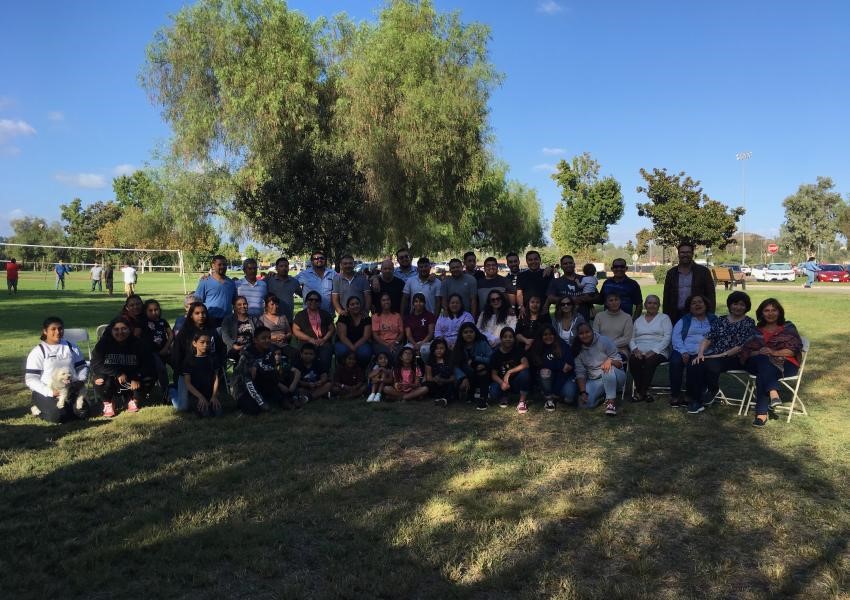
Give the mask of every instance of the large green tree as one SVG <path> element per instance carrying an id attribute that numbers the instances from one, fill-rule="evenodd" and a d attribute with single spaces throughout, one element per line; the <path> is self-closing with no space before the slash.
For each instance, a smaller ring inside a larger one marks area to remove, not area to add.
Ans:
<path id="1" fill-rule="evenodd" d="M 66 239 L 62 226 L 56 221 L 48 223 L 45 219 L 38 217 L 24 217 L 19 219 L 13 219 L 10 223 L 13 233 L 8 239 L 8 242 L 17 244 L 61 246 L 66 245 Z M 24 247 L 8 247 L 7 252 L 25 262 L 52 262 L 60 259 L 69 260 L 69 252 L 63 249 Z"/>
<path id="2" fill-rule="evenodd" d="M 82 247 L 93 247 L 97 245 L 99 231 L 108 224 L 118 220 L 122 214 L 122 208 L 117 203 L 98 201 L 83 208 L 80 198 L 75 198 L 68 204 L 60 205 L 60 212 L 66 237 L 67 245 Z M 70 251 L 70 258 L 75 261 L 88 261 L 96 258 L 96 253 L 92 251 Z"/>
<path id="3" fill-rule="evenodd" d="M 816 255 L 819 244 L 833 242 L 838 231 L 838 215 L 844 205 L 840 194 L 834 190 L 834 184 L 830 177 L 817 177 L 816 184 L 801 184 L 796 193 L 786 198 L 783 202 L 785 210 L 785 220 L 782 230 L 782 241 L 796 254 Z"/>
<path id="4" fill-rule="evenodd" d="M 480 24 L 463 24 L 457 14 L 438 14 L 431 1 L 393 0 L 387 3 L 377 22 L 356 25 L 343 16 L 311 23 L 280 0 L 203 0 L 177 13 L 171 25 L 158 33 L 150 47 L 141 80 L 175 132 L 171 154 L 187 163 L 220 165 L 230 186 L 230 197 L 238 200 L 280 197 L 283 182 L 299 178 L 298 156 L 339 163 L 351 160 L 356 178 L 363 181 L 364 205 L 343 215 L 329 240 L 346 240 L 349 228 L 369 234 L 353 236 L 351 251 L 365 251 L 415 244 L 421 251 L 466 246 L 478 239 L 489 241 L 508 224 L 533 218 L 534 208 L 527 191 L 500 179 L 501 188 L 494 192 L 489 172 L 494 162 L 488 154 L 488 96 L 499 78 L 487 58 L 488 29 Z M 261 236 L 283 238 L 286 234 L 246 218 L 245 210 L 232 211 L 219 204 L 215 211 L 230 224 Z M 289 194 L 287 208 L 297 198 L 311 198 L 310 192 Z M 310 213 L 310 206 L 300 206 L 297 213 Z"/>
<path id="5" fill-rule="evenodd" d="M 617 222 L 623 215 L 623 202 L 620 184 L 611 176 L 599 178 L 600 165 L 588 152 L 574 157 L 570 162 L 562 159 L 557 166 L 557 171 L 551 176 L 561 189 L 561 202 L 556 206 L 552 229 L 552 237 L 564 251 L 576 252 L 583 257 L 589 256 L 593 247 L 608 241 L 608 227 Z"/>
<path id="6" fill-rule="evenodd" d="M 847 202 L 843 204 L 838 212 L 838 216 L 837 227 L 840 234 L 844 237 L 847 244 L 850 244 L 850 196 L 847 197 Z"/>
<path id="7" fill-rule="evenodd" d="M 637 204 L 638 214 L 652 220 L 652 239 L 664 247 L 674 246 L 684 240 L 708 247 L 722 249 L 731 243 L 736 243 L 734 237 L 738 222 L 745 211 L 741 207 L 730 209 L 724 204 L 709 197 L 700 186 L 700 182 L 681 172 L 677 174 L 669 174 L 666 169 L 655 169 L 651 172 L 641 168 L 640 173 L 647 184 L 637 187 L 637 192 L 646 194 L 648 202 Z"/>

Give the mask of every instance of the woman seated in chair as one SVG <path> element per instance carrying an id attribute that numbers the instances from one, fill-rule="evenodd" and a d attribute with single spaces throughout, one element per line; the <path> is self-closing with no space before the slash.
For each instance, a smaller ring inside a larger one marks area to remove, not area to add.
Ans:
<path id="1" fill-rule="evenodd" d="M 704 296 L 697 294 L 687 298 L 685 302 L 686 313 L 674 326 L 671 339 L 672 349 L 669 368 L 670 388 L 670 407 L 687 407 L 690 414 L 697 414 L 705 410 L 702 401 L 705 388 L 703 381 L 703 372 L 698 367 L 695 361 L 700 345 L 710 330 L 711 324 L 716 318 L 713 314 L 708 312 L 709 303 Z M 681 386 L 686 372 L 686 400 L 681 398 Z"/>
<path id="2" fill-rule="evenodd" d="M 654 402 L 654 397 L 648 393 L 652 383 L 658 365 L 668 360 L 670 353 L 671 336 L 673 327 L 669 318 L 666 314 L 659 312 L 661 301 L 657 295 L 651 294 L 646 297 L 644 304 L 645 311 L 634 322 L 632 339 L 630 343 L 631 355 L 629 362 L 629 369 L 633 378 L 633 391 L 632 402 Z"/>
<path id="3" fill-rule="evenodd" d="M 752 426 L 764 427 L 767 422 L 769 409 L 781 404 L 779 393 L 779 379 L 796 375 L 799 369 L 803 344 L 794 324 L 785 320 L 785 311 L 777 299 L 770 298 L 763 301 L 756 310 L 758 334 L 745 344 L 740 353 L 741 361 L 745 364 L 748 371 L 756 376 L 756 416 Z"/>
<path id="4" fill-rule="evenodd" d="M 751 309 L 751 298 L 744 292 L 736 291 L 729 295 L 726 302 L 728 314 L 718 318 L 712 323 L 709 331 L 700 345 L 694 362 L 702 372 L 701 377 L 706 388 L 702 403 L 708 406 L 713 403 L 719 388 L 719 377 L 722 372 L 741 369 L 741 363 L 738 356 L 744 344 L 751 340 L 757 333 L 756 324 L 746 313 Z"/>

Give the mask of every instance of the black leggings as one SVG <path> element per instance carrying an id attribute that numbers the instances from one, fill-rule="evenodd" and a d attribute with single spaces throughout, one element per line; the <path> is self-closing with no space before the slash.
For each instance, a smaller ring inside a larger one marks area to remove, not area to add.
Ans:
<path id="1" fill-rule="evenodd" d="M 432 398 L 444 398 L 450 402 L 455 400 L 456 392 L 454 383 L 439 383 L 431 381 L 425 383 L 429 391 L 429 396 Z"/>
<path id="2" fill-rule="evenodd" d="M 40 411 L 39 417 L 44 420 L 53 423 L 60 423 L 69 421 L 75 419 L 84 419 L 88 417 L 89 409 L 88 400 L 85 401 L 81 410 L 76 410 L 75 405 L 76 401 L 76 397 L 69 398 L 65 405 L 62 409 L 57 408 L 57 398 L 45 396 L 37 392 L 32 392 L 32 402 Z"/>
<path id="3" fill-rule="evenodd" d="M 102 379 L 104 383 L 98 384 L 94 384 L 95 397 L 98 402 L 113 402 L 120 392 L 128 393 L 138 402 L 144 398 L 146 389 L 151 383 L 143 380 L 139 389 L 135 390 L 123 389 L 116 376 L 105 376 L 95 375 L 93 379 Z"/>
<path id="4" fill-rule="evenodd" d="M 655 372 L 659 364 L 667 360 L 666 357 L 660 354 L 655 354 L 648 358 L 638 358 L 633 354 L 629 360 L 629 369 L 633 378 L 633 386 L 635 395 L 641 398 L 645 397 L 654 377 Z"/>

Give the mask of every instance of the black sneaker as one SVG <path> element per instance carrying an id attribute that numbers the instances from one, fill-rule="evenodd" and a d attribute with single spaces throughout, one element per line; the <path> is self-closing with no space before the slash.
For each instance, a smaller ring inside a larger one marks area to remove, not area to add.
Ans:
<path id="1" fill-rule="evenodd" d="M 711 406 L 715 403 L 716 399 L 716 394 L 712 394 L 709 398 L 705 398 L 702 403 L 703 407 L 707 408 Z"/>
<path id="2" fill-rule="evenodd" d="M 502 408 L 507 408 L 509 404 L 508 402 L 508 398 L 506 397 L 502 397 L 499 401 L 499 406 Z"/>
<path id="3" fill-rule="evenodd" d="M 669 403 L 670 407 L 673 408 L 678 408 L 686 406 L 686 405 L 685 401 L 677 397 L 671 397 Z"/>
<path id="4" fill-rule="evenodd" d="M 688 414 L 698 414 L 704 411 L 705 407 L 701 404 L 696 403 L 688 404 L 688 408 L 687 410 Z"/>
<path id="5" fill-rule="evenodd" d="M 476 410 L 481 410 L 479 411 L 487 410 L 488 406 L 487 400 L 483 398 L 479 398 L 477 403 Z"/>
<path id="6" fill-rule="evenodd" d="M 770 401 L 769 407 L 772 409 L 778 406 L 779 406 L 783 405 L 781 399 L 777 398 L 771 398 Z"/>
<path id="7" fill-rule="evenodd" d="M 767 424 L 768 419 L 761 420 L 757 416 L 752 423 L 752 426 L 758 428 L 764 428 Z"/>
<path id="8" fill-rule="evenodd" d="M 437 406 L 447 407 L 448 402 L 446 398 L 437 398 L 433 400 L 436 407 Z"/>
<path id="9" fill-rule="evenodd" d="M 556 407 L 554 400 L 550 399 L 547 399 L 544 405 L 544 409 L 549 412 L 555 411 Z"/>

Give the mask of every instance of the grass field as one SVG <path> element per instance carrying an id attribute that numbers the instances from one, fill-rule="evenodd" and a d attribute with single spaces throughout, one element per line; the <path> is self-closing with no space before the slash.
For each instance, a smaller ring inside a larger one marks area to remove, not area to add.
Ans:
<path id="1" fill-rule="evenodd" d="M 140 413 L 53 427 L 28 416 L 28 395 L 22 383 L 24 357 L 37 340 L 41 320 L 50 313 L 62 316 L 68 326 L 96 327 L 118 312 L 123 300 L 88 294 L 84 274 L 74 275 L 65 293 L 52 291 L 53 280 L 25 273 L 18 299 L 2 297 L 0 327 L 0 598 L 708 598 L 850 598 L 850 437 L 846 417 L 850 404 L 845 356 L 850 332 L 850 288 L 842 292 L 749 285 L 754 304 L 774 294 L 813 346 L 802 392 L 812 416 L 771 422 L 765 430 L 756 430 L 730 407 L 717 407 L 694 417 L 660 403 L 627 406 L 619 418 L 565 409 L 546 414 L 537 402 L 525 416 L 495 407 L 481 414 L 464 404 L 438 410 L 430 402 L 375 405 L 320 400 L 296 412 L 206 421 L 176 414 L 168 407 L 144 408 Z M 182 287 L 176 276 L 141 276 L 139 294 L 160 299 L 171 322 L 182 304 Z"/>

